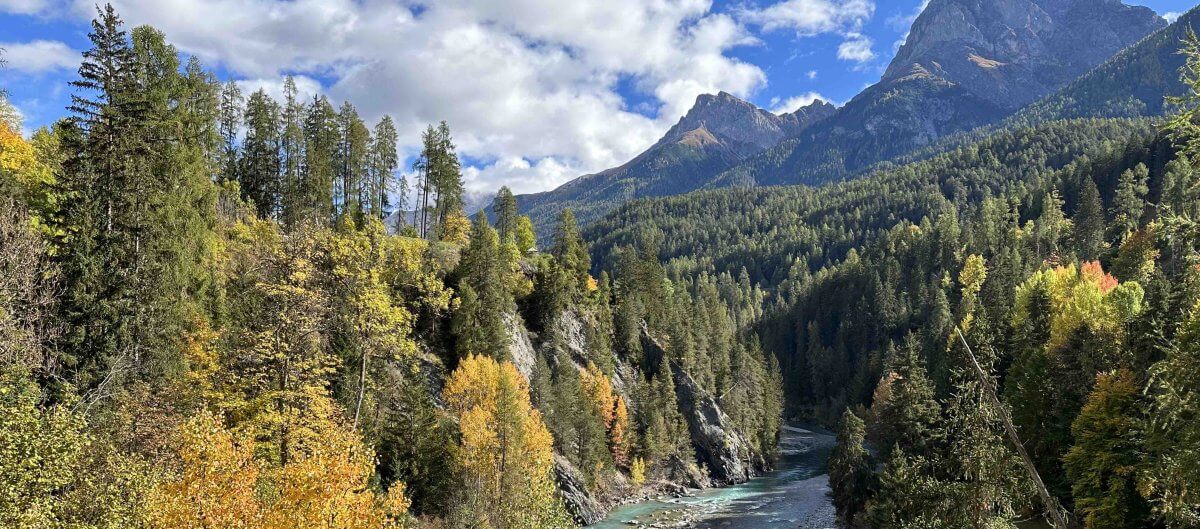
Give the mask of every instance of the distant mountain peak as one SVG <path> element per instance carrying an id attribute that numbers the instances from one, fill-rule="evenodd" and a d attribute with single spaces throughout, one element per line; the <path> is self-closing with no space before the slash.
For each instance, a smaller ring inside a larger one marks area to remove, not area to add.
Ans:
<path id="1" fill-rule="evenodd" d="M 932 0 L 914 22 L 909 35 L 883 76 L 884 82 L 895 81 L 915 75 L 931 75 L 961 86 L 965 91 L 1002 109 L 1012 111 L 1051 93 L 1152 31 L 1165 26 L 1165 21 L 1147 7 L 1125 5 L 1120 0 Z"/>
<path id="2" fill-rule="evenodd" d="M 701 129 L 720 140 L 749 146 L 753 149 L 765 149 L 775 144 L 783 138 L 791 135 L 810 124 L 832 114 L 834 107 L 822 101 L 817 101 L 790 114 L 776 115 L 760 108 L 725 91 L 721 91 L 716 94 L 702 94 L 697 97 L 694 105 L 660 141 L 658 145 L 678 142 L 694 131 Z"/>

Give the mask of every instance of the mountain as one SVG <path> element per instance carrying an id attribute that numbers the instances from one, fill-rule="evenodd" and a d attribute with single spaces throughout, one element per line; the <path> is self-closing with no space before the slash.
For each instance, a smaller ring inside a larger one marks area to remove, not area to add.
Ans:
<path id="1" fill-rule="evenodd" d="M 659 141 L 624 165 L 597 173 L 580 177 L 552 191 L 517 197 L 519 205 L 541 227 L 551 226 L 562 208 L 571 207 L 582 223 L 597 218 L 621 203 L 634 198 L 678 194 L 694 190 L 708 183 L 711 178 L 742 160 L 775 145 L 783 139 L 800 133 L 813 124 L 832 115 L 836 109 L 830 104 L 819 100 L 792 113 L 776 115 L 725 92 L 714 95 L 706 94 L 698 97 L 694 106 Z"/>
<path id="2" fill-rule="evenodd" d="M 843 178 L 870 165 L 925 146 L 947 135 L 997 122 L 1026 105 L 1061 88 L 1120 51 L 1167 24 L 1149 8 L 1129 6 L 1117 0 L 933 0 L 915 21 L 908 37 L 878 83 L 866 89 L 827 120 L 751 158 L 719 176 L 711 186 L 819 183 Z"/>
<path id="3" fill-rule="evenodd" d="M 1180 96 L 1186 92 L 1186 87 L 1180 80 L 1179 72 L 1186 60 L 1179 52 L 1181 43 L 1188 33 L 1200 27 L 1200 8 L 1194 8 L 1167 27 L 1152 34 L 1135 45 L 1123 50 L 1099 66 L 1070 83 L 1057 93 L 1033 103 L 1008 120 L 1012 124 L 1029 124 L 1059 119 L 1085 117 L 1125 117 L 1162 115 L 1166 110 L 1166 96 Z"/>

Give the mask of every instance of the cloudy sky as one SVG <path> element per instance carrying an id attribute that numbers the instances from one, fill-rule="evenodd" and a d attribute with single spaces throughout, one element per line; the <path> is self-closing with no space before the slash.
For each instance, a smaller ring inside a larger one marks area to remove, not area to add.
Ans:
<path id="1" fill-rule="evenodd" d="M 283 75 L 296 75 L 302 92 L 323 92 L 337 102 L 349 99 L 372 121 L 387 113 L 396 120 L 402 133 L 401 149 L 410 156 L 426 123 L 447 119 L 466 163 L 466 183 L 472 190 L 492 192 L 502 184 L 524 193 L 549 189 L 579 175 L 621 164 L 654 142 L 691 106 L 697 95 L 725 90 L 776 112 L 789 111 L 818 97 L 839 104 L 878 79 L 925 0 L 113 0 L 128 26 L 155 25 L 184 53 L 195 55 L 224 79 L 237 79 L 248 91 L 261 87 L 277 95 Z M 88 21 L 94 13 L 95 0 L 0 0 L 0 45 L 9 64 L 0 73 L 0 85 L 23 114 L 29 130 L 63 117 L 81 50 L 87 48 Z M 1166 15 L 1188 9 L 1195 0 L 1132 0 Z"/>

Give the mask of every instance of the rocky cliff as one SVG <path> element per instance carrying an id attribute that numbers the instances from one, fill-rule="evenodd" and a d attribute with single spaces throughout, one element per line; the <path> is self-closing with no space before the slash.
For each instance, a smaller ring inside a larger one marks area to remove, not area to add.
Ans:
<path id="1" fill-rule="evenodd" d="M 1167 24 L 1149 8 L 1129 6 L 1117 0 L 932 0 L 915 21 L 908 37 L 878 83 L 864 90 L 832 116 L 717 176 L 709 187 L 740 185 L 818 184 L 851 176 L 872 165 L 909 152 L 947 135 L 998 122 L 1024 106 L 1059 89 L 1123 49 Z"/>

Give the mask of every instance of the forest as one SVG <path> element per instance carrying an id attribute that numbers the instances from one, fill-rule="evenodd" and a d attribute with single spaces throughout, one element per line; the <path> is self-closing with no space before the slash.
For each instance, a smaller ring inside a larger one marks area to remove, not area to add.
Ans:
<path id="1" fill-rule="evenodd" d="M 754 324 L 764 348 L 780 358 L 789 415 L 810 417 L 837 427 L 839 444 L 830 461 L 832 496 L 842 522 L 851 527 L 1011 527 L 1058 512 L 1065 525 L 1095 528 L 1196 527 L 1200 520 L 1197 412 L 1200 408 L 1200 366 L 1195 333 L 1200 323 L 1200 247 L 1197 114 L 1200 42 L 1192 35 L 1185 44 L 1187 96 L 1169 99 L 1170 119 L 1075 119 L 1002 127 L 977 141 L 854 180 L 830 185 L 717 190 L 629 203 L 585 231 L 598 263 L 614 261 L 614 250 L 639 240 L 655 242 L 666 267 L 676 273 L 738 273 L 764 292 L 764 316 Z M 1005 432 L 1006 421 L 1012 423 L 1022 451 Z M 1037 478 L 1025 467 L 1022 450 L 1036 469 Z M 1044 480 L 1046 499 L 1035 490 Z"/>
<path id="2" fill-rule="evenodd" d="M 742 480 L 770 466 L 783 399 L 778 365 L 758 347 L 751 326 L 761 315 L 762 291 L 731 274 L 668 275 L 653 251 L 628 247 L 612 270 L 593 274 L 589 252 L 570 211 L 564 212 L 547 248 L 539 251 L 530 218 L 518 214 L 512 193 L 501 189 L 495 218 L 464 213 L 462 171 L 448 124 L 429 125 L 412 171 L 399 171 L 395 123 L 386 117 L 369 127 L 349 101 L 336 106 L 322 95 L 303 101 L 289 78 L 281 102 L 260 90 L 247 95 L 178 51 L 153 27 L 126 28 L 112 6 L 99 9 L 79 71 L 69 117 L 23 138 L 18 115 L 4 100 L 0 137 L 0 527 L 343 528 L 425 527 L 564 528 L 595 519 L 579 503 L 607 504 L 684 480 L 697 484 Z M 677 402 L 680 397 L 715 410 L 735 445 L 722 471 L 693 448 L 692 411 Z"/>
<path id="3" fill-rule="evenodd" d="M 625 500 L 680 488 L 740 483 L 773 467 L 784 417 L 828 425 L 839 437 L 828 466 L 832 501 L 843 526 L 876 528 L 1008 528 L 1044 519 L 1061 528 L 1200 528 L 1200 50 L 1200 38 L 1190 34 L 1184 45 L 1183 96 L 1168 98 L 1168 118 L 1017 119 L 880 167 L 860 178 L 818 186 L 736 187 L 632 201 L 584 227 L 565 209 L 550 233 L 538 233 L 505 187 L 487 212 L 466 215 L 462 168 L 449 123 L 428 126 L 415 164 L 402 169 L 394 121 L 364 122 L 352 103 L 302 97 L 290 78 L 279 101 L 262 89 L 249 94 L 179 52 L 152 26 L 127 29 L 113 7 L 99 8 L 73 89 L 70 116 L 24 137 L 18 113 L 0 96 L 0 526 L 22 528 L 565 528 L 594 522 L 602 511 Z"/>

